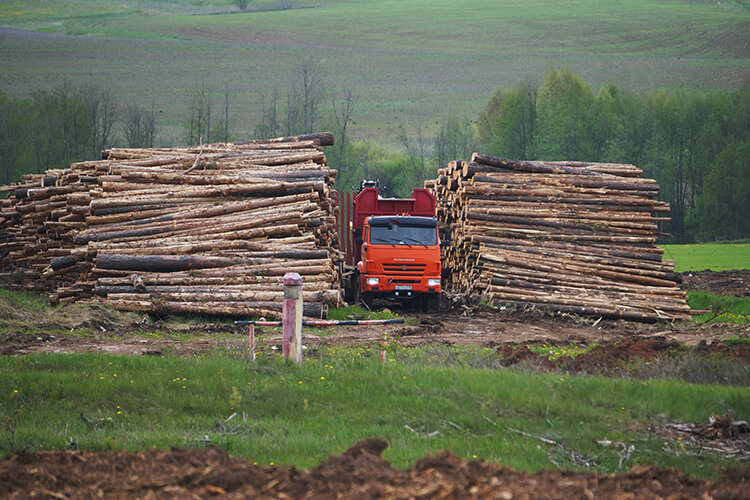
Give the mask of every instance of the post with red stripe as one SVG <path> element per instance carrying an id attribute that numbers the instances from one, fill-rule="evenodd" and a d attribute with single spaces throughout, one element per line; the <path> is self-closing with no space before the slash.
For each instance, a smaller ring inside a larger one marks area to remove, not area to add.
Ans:
<path id="1" fill-rule="evenodd" d="M 291 358 L 296 363 L 301 366 L 302 362 L 302 336 L 301 332 L 303 313 L 302 278 L 298 273 L 290 272 L 285 274 L 283 278 L 284 290 L 284 299 L 282 316 L 283 332 L 283 354 L 286 359 Z"/>

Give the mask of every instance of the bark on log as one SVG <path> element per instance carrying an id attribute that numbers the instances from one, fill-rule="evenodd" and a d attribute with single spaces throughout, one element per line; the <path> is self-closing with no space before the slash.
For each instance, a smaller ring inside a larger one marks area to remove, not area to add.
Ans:
<path id="1" fill-rule="evenodd" d="M 265 301 L 245 302 L 234 302 L 230 301 L 224 302 L 195 302 L 163 301 L 157 300 L 108 300 L 109 304 L 118 309 L 160 314 L 204 314 L 236 317 L 241 316 L 260 316 L 281 319 L 282 303 Z M 303 316 L 321 319 L 327 318 L 327 306 L 322 303 L 303 303 Z"/>
<path id="2" fill-rule="evenodd" d="M 204 291 L 162 291 L 156 292 L 144 290 L 141 294 L 137 291 L 133 292 L 112 292 L 106 294 L 107 298 L 113 300 L 139 300 L 189 302 L 273 302 L 283 303 L 284 298 L 283 289 L 275 291 L 230 291 L 209 288 Z M 336 290 L 303 291 L 303 302 L 308 303 L 322 303 L 335 307 L 340 303 L 340 292 Z"/>
<path id="3" fill-rule="evenodd" d="M 324 132 L 322 133 L 317 133 L 305 134 L 294 136 L 281 137 L 269 140 L 269 142 L 274 143 L 297 142 L 311 141 L 320 146 L 332 146 L 334 143 L 334 135 L 330 132 Z"/>

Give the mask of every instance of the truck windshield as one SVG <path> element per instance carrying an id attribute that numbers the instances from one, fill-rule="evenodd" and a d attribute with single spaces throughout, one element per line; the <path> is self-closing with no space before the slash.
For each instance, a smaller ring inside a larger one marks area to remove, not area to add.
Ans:
<path id="1" fill-rule="evenodd" d="M 428 227 L 410 226 L 402 224 L 391 224 L 389 225 L 382 225 L 372 226 L 370 230 L 370 244 L 377 244 L 408 245 L 425 245 L 432 246 L 437 245 L 437 231 L 435 227 Z"/>

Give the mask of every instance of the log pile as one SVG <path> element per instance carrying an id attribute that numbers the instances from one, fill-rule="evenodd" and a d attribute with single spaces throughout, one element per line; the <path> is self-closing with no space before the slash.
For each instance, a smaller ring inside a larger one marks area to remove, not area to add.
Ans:
<path id="1" fill-rule="evenodd" d="M 556 311 L 596 316 L 644 320 L 685 319 L 690 316 L 685 294 L 676 284 L 682 279 L 674 271 L 674 261 L 662 260 L 662 251 L 655 245 L 659 221 L 668 220 L 669 204 L 657 200 L 660 187 L 652 180 L 639 177 L 643 172 L 632 165 L 562 162 L 514 161 L 475 153 L 470 161 L 455 161 L 439 171 L 437 179 L 426 182 L 438 200 L 438 218 L 442 226 L 451 228 L 452 244 L 443 249 L 444 288 L 455 292 L 481 296 L 494 302 L 528 305 Z"/>
<path id="2" fill-rule="evenodd" d="M 49 291 L 52 303 L 86 299 L 103 301 L 119 309 L 158 313 L 253 315 L 280 318 L 283 298 L 282 276 L 291 270 L 302 275 L 306 316 L 324 317 L 328 306 L 340 304 L 338 264 L 340 256 L 335 228 L 335 206 L 329 193 L 337 172 L 328 168 L 321 146 L 332 144 L 332 134 L 315 134 L 262 141 L 205 145 L 188 148 L 150 149 L 111 149 L 103 152 L 103 160 L 74 163 L 70 168 L 25 176 L 19 184 L 0 188 L 10 194 L 0 209 L 0 282 L 20 288 Z"/>

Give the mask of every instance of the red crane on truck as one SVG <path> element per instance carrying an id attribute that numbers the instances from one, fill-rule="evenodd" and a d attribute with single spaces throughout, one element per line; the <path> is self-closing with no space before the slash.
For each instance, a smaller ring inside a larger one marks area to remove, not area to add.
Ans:
<path id="1" fill-rule="evenodd" d="M 347 207 L 348 223 L 343 224 L 341 238 L 346 251 L 346 268 L 344 274 L 344 285 L 347 301 L 352 302 L 362 301 L 369 307 L 375 298 L 407 300 L 421 304 L 425 310 L 439 309 L 441 289 L 440 238 L 435 214 L 436 200 L 428 189 L 414 189 L 410 199 L 381 198 L 377 181 L 363 181 L 360 190 L 354 198 L 351 211 Z"/>

